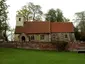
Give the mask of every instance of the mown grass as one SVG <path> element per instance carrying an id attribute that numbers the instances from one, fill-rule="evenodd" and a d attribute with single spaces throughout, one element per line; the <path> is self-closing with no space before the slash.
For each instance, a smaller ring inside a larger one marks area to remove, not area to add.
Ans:
<path id="1" fill-rule="evenodd" d="M 30 50 L 19 49 L 5 48 L 0 48 L 0 64 L 85 64 L 85 54 L 81 54 L 72 52 L 63 52 L 49 51 L 44 51 Z"/>

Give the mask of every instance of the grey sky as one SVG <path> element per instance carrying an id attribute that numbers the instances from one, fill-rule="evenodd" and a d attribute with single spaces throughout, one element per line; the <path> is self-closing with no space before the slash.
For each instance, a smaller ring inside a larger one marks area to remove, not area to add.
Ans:
<path id="1" fill-rule="evenodd" d="M 10 5 L 9 10 L 8 8 L 9 12 L 9 18 L 10 20 L 9 21 L 11 26 L 14 27 L 16 22 L 16 16 L 15 18 L 16 14 L 16 11 L 20 9 L 21 9 L 21 7 L 30 2 L 34 2 L 32 3 L 37 4 L 41 6 L 42 8 L 42 10 L 45 14 L 49 9 L 54 8 L 55 9 L 59 8 L 63 11 L 63 15 L 67 18 L 71 19 L 71 21 L 73 17 L 76 12 L 84 11 L 85 9 L 85 0 L 7 0 L 7 4 Z"/>

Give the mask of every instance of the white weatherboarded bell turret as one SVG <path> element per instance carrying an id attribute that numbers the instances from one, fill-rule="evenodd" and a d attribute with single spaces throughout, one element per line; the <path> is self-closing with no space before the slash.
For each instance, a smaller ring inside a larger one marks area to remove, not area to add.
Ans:
<path id="1" fill-rule="evenodd" d="M 24 17 L 20 15 L 16 15 L 16 26 L 23 26 L 24 24 Z"/>

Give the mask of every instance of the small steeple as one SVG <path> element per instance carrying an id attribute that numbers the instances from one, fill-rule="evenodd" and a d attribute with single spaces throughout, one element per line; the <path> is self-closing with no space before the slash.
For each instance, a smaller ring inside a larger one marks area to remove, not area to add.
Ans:
<path id="1" fill-rule="evenodd" d="M 20 15 L 16 15 L 16 26 L 23 26 L 24 24 L 24 17 Z"/>

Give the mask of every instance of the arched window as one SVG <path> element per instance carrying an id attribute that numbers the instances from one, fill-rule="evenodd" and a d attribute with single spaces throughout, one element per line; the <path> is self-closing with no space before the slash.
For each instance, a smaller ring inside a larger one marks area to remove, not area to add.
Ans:
<path id="1" fill-rule="evenodd" d="M 21 21 L 21 18 L 19 18 L 19 21 Z"/>
<path id="2" fill-rule="evenodd" d="M 24 43 L 25 41 L 25 37 L 23 36 L 22 35 L 21 39 Z"/>

